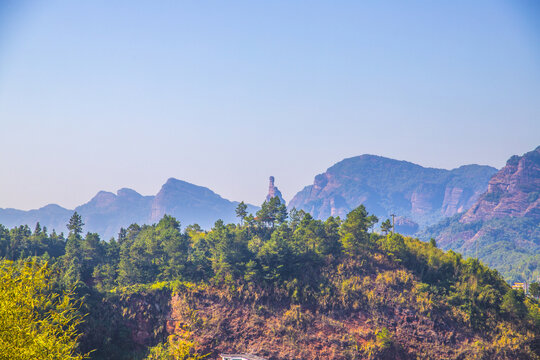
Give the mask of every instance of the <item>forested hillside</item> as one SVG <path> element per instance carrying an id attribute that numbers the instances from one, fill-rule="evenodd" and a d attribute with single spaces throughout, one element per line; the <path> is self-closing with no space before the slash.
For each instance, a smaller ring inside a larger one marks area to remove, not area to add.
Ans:
<path id="1" fill-rule="evenodd" d="M 467 212 L 444 220 L 420 233 L 420 237 L 426 240 L 432 237 L 437 239 L 443 249 L 452 249 L 469 256 L 474 256 L 500 271 L 508 281 L 537 281 L 540 277 L 540 147 L 519 156 L 512 156 L 501 170 L 495 174 L 489 182 L 487 190 Z"/>
<path id="2" fill-rule="evenodd" d="M 361 205 L 342 219 L 331 217 L 321 222 L 302 210 L 288 213 L 278 198 L 272 198 L 255 214 L 249 214 L 242 202 L 237 208 L 238 224 L 226 224 L 219 219 L 210 231 L 204 231 L 196 224 L 183 228 L 177 219 L 166 215 L 153 225 L 133 225 L 121 230 L 116 238 L 107 243 L 93 233 L 83 233 L 84 221 L 77 212 L 69 219 L 67 236 L 47 232 L 38 225 L 32 230 L 26 226 L 9 229 L 0 226 L 0 255 L 16 267 L 47 265 L 51 272 L 49 292 L 56 293 L 74 289 L 73 297 L 83 303 L 78 312 L 88 314 L 77 328 L 81 335 L 77 353 L 89 353 L 91 359 L 194 359 L 201 355 L 214 360 L 219 352 L 251 352 L 270 359 L 535 359 L 539 358 L 540 309 L 538 301 L 510 288 L 498 273 L 472 258 L 465 260 L 456 252 L 439 250 L 434 240 L 427 243 L 397 234 L 378 234 L 369 231 L 378 220 Z M 0 294 L 1 301 L 10 302 L 4 289 Z"/>

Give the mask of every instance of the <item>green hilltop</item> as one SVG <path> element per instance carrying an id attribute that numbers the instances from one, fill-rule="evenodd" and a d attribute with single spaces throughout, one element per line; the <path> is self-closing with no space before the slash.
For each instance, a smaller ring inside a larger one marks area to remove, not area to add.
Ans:
<path id="1" fill-rule="evenodd" d="M 214 358 L 220 353 L 254 353 L 269 359 L 457 359 L 537 359 L 539 355 L 540 308 L 537 300 L 511 288 L 498 273 L 473 258 L 465 259 L 457 252 L 440 250 L 434 241 L 424 242 L 397 234 L 380 234 L 369 231 L 377 220 L 360 205 L 343 219 L 331 217 L 323 222 L 302 211 L 288 213 L 278 198 L 272 198 L 255 214 L 249 214 L 242 202 L 237 208 L 238 224 L 218 220 L 210 231 L 204 231 L 195 224 L 181 229 L 179 221 L 167 214 L 153 225 L 131 225 L 110 242 L 103 242 L 96 233 L 83 234 L 84 220 L 76 213 L 70 218 L 68 237 L 49 233 L 37 225 L 32 232 L 26 225 L 10 229 L 0 227 L 0 255 L 17 267 L 32 260 L 35 264 L 47 262 L 52 271 L 49 292 L 60 293 L 74 288 L 73 297 L 82 303 L 78 311 L 87 315 L 77 328 L 80 333 L 79 346 L 71 349 L 75 353 L 89 353 L 91 359 L 197 359 L 206 354 Z M 0 292 L 0 301 L 9 305 L 8 292 Z M 25 346 L 40 346 L 31 342 Z"/>

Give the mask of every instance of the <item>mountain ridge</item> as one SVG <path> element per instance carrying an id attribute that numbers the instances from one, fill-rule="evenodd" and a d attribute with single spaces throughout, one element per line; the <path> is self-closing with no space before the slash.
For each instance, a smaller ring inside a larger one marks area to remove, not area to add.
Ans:
<path id="1" fill-rule="evenodd" d="M 421 225 L 433 223 L 445 216 L 465 211 L 485 189 L 490 178 L 498 170 L 489 166 L 472 164 L 466 165 L 450 170 L 426 167 L 406 161 L 392 159 L 376 155 L 366 154 L 347 158 L 331 166 L 323 173 L 315 176 L 313 184 L 305 187 L 293 197 L 289 204 L 289 209 L 295 208 L 310 212 L 315 218 L 324 219 L 330 216 L 343 216 L 362 203 L 373 213 L 382 218 L 388 217 L 393 213 Z"/>
<path id="2" fill-rule="evenodd" d="M 521 157 L 516 155 L 512 156 L 501 170 L 490 179 L 487 191 L 480 197 L 475 205 L 463 215 L 461 222 L 472 222 L 476 220 L 485 220 L 500 217 L 510 216 L 540 218 L 540 146 L 534 150 L 526 153 Z"/>
<path id="3" fill-rule="evenodd" d="M 496 169 L 488 166 L 472 164 L 449 170 L 426 167 L 403 160 L 397 160 L 370 154 L 364 154 L 339 161 L 328 168 L 326 172 L 315 176 L 313 184 L 305 187 L 295 195 L 289 204 L 289 209 L 296 208 L 310 212 L 316 218 L 325 218 L 331 215 L 341 217 L 362 203 L 382 220 L 394 212 L 397 216 L 396 229 L 410 235 L 420 227 L 434 223 L 444 216 L 449 216 L 466 210 L 485 189 L 489 179 Z M 73 211 L 77 211 L 82 216 L 88 231 L 96 232 L 106 238 L 116 235 L 120 227 L 126 227 L 135 222 L 142 223 L 155 223 L 165 214 L 173 215 L 185 224 L 197 223 L 204 228 L 210 228 L 217 217 L 229 223 L 235 221 L 235 209 L 238 203 L 224 198 L 208 188 L 170 177 L 162 186 L 156 195 L 142 195 L 131 188 L 121 188 L 115 193 L 108 191 L 100 191 L 87 202 L 71 210 L 59 206 L 53 207 L 45 206 L 41 208 L 27 211 L 12 209 L 0 209 L 0 223 L 10 227 L 25 224 L 33 227 L 38 220 L 42 225 L 62 232 Z M 285 203 L 271 176 L 267 198 L 277 196 Z M 248 204 L 248 212 L 255 212 L 258 207 Z"/>
<path id="4" fill-rule="evenodd" d="M 121 227 L 127 227 L 133 223 L 155 223 L 165 214 L 175 216 L 185 225 L 197 223 L 202 227 L 209 229 L 218 217 L 227 222 L 233 222 L 236 216 L 234 210 L 239 202 L 227 200 L 208 188 L 170 177 L 162 186 L 159 192 L 155 195 L 143 195 L 130 188 L 121 188 L 115 193 L 102 190 L 97 192 L 89 201 L 72 209 L 68 209 L 56 204 L 49 204 L 40 208 L 26 211 L 8 208 L 4 209 L 0 208 L 0 223 L 8 228 L 25 224 L 32 227 L 38 222 L 49 229 L 63 232 L 73 212 L 78 212 L 82 217 L 85 224 L 85 231 L 96 232 L 106 239 L 116 236 Z M 252 212 L 257 210 L 256 206 L 248 204 L 248 210 Z M 166 199 L 167 195 L 175 199 Z"/>
<path id="5" fill-rule="evenodd" d="M 443 249 L 451 249 L 462 253 L 467 256 L 477 257 L 499 270 L 508 280 L 527 281 L 540 276 L 540 169 L 540 146 L 520 156 L 514 155 L 507 162 L 505 166 L 490 179 L 487 189 L 467 212 L 455 215 L 423 230 L 419 234 L 423 241 L 433 237 Z"/>

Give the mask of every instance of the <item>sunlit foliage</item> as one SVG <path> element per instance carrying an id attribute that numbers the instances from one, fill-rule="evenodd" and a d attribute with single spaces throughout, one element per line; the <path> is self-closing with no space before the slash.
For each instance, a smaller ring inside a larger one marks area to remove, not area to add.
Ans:
<path id="1" fill-rule="evenodd" d="M 83 355 L 77 354 L 77 342 L 78 338 L 77 327 L 81 322 L 81 317 L 77 312 L 72 293 L 57 293 L 51 287 L 51 271 L 47 264 L 30 263 L 16 264 L 3 260 L 0 264 L 0 359 L 59 359 L 83 359 Z"/>
<path id="2" fill-rule="evenodd" d="M 126 305 L 119 305 L 128 295 L 144 291 L 205 291 L 211 288 L 219 298 L 250 303 L 255 307 L 270 303 L 280 304 L 287 309 L 283 315 L 283 332 L 289 336 L 308 329 L 314 313 L 369 314 L 373 329 L 360 345 L 351 348 L 351 357 L 379 358 L 399 352 L 401 340 L 383 320 L 389 310 L 398 309 L 440 321 L 448 321 L 474 334 L 475 343 L 460 350 L 464 357 L 473 358 L 501 353 L 507 356 L 533 357 L 533 334 L 540 330 L 540 308 L 536 299 L 511 289 L 498 273 L 473 258 L 465 259 L 457 252 L 439 250 L 435 241 L 424 242 L 387 231 L 383 234 L 374 233 L 373 228 L 378 219 L 361 206 L 349 213 L 345 219 L 331 217 L 324 221 L 314 219 L 308 212 L 292 210 L 289 214 L 277 198 L 266 202 L 256 216 L 248 213 L 241 202 L 238 209 L 239 224 L 226 224 L 218 219 L 211 230 L 203 230 L 196 223 L 183 228 L 178 220 L 166 214 L 157 224 L 145 225 L 133 224 L 119 232 L 118 237 L 107 242 L 94 233 L 82 234 L 83 220 L 75 214 L 70 221 L 68 238 L 37 227 L 34 232 L 24 226 L 8 230 L 0 226 L 0 255 L 10 260 L 37 258 L 49 260 L 59 274 L 53 285 L 60 289 L 77 288 L 77 296 L 85 299 L 84 312 L 89 312 L 82 340 L 85 350 L 97 349 L 94 353 L 105 359 L 135 359 L 128 330 L 122 324 L 135 316 Z M 192 328 L 154 346 L 146 355 L 150 358 L 197 359 L 192 338 Z M 76 342 L 75 327 L 78 321 L 73 312 L 66 312 L 68 323 L 63 325 L 74 352 Z M 34 269 L 28 266 L 20 268 L 4 265 L 4 272 L 13 275 Z M 29 299 L 47 294 L 50 289 L 46 288 L 25 295 Z M 53 299 L 60 305 L 69 295 Z M 45 278 L 46 270 L 33 270 Z M 165 331 L 162 324 L 156 335 Z M 143 311 L 153 311 L 151 305 Z"/>

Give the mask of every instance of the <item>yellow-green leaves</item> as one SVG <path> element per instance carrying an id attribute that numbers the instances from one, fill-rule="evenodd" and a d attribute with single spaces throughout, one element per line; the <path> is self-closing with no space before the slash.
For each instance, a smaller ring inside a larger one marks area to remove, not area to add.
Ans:
<path id="1" fill-rule="evenodd" d="M 52 291 L 50 284 L 51 274 L 47 264 L 39 265 L 32 263 L 17 265 L 8 261 L 1 261 L 0 266 L 0 359 L 24 360 L 47 359 L 84 359 L 82 355 L 76 353 L 78 335 L 76 327 L 81 323 L 81 316 L 77 314 L 75 306 L 70 293 L 57 294 Z"/>

